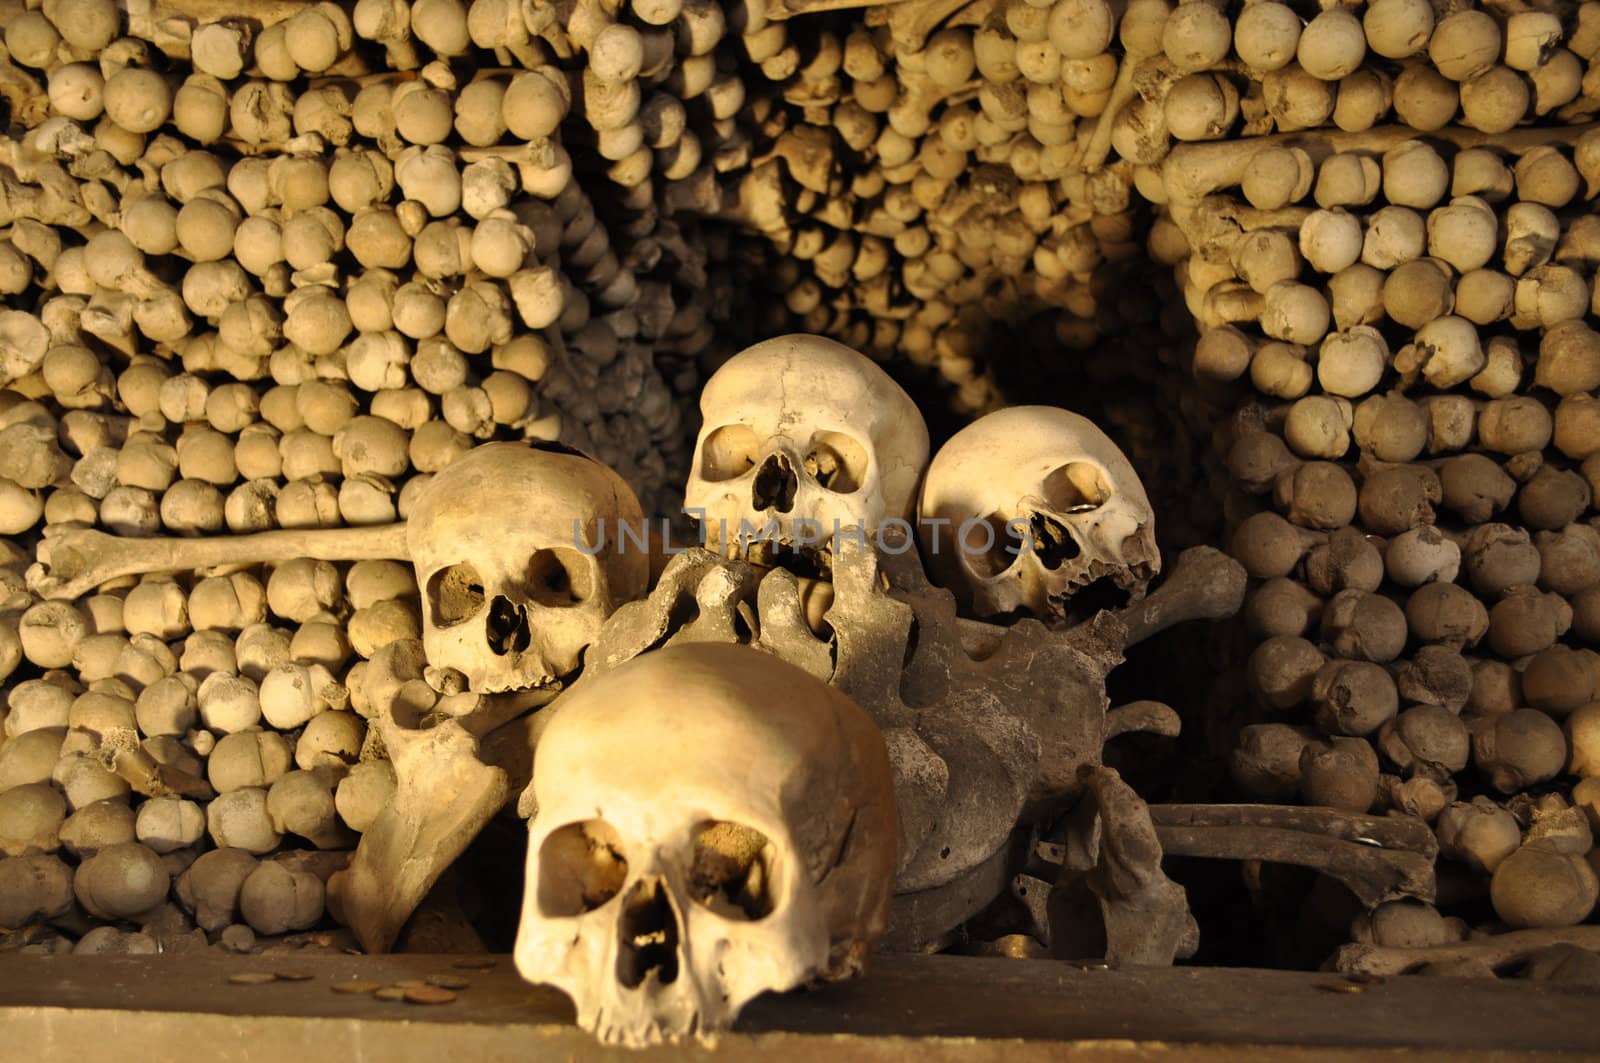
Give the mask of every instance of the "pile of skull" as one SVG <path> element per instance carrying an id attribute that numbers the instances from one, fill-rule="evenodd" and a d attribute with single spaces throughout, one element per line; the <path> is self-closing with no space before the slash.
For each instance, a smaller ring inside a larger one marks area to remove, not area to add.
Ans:
<path id="1" fill-rule="evenodd" d="M 882 932 L 901 948 L 932 948 L 1004 890 L 1017 871 L 1014 832 L 1072 813 L 1058 891 L 1091 900 L 1091 956 L 1163 964 L 1195 947 L 1184 892 L 1161 873 L 1156 820 L 1099 757 L 1106 740 L 1130 730 L 1176 733 L 1175 713 L 1153 702 L 1109 708 L 1103 682 L 1127 644 L 1185 619 L 1231 614 L 1244 588 L 1238 564 L 1204 547 L 1184 557 L 1155 593 L 1144 592 L 1159 569 L 1152 514 L 1137 475 L 1114 445 L 1085 419 L 1051 407 L 1016 407 L 976 421 L 928 460 L 928 436 L 914 402 L 870 359 L 825 339 L 793 335 L 763 342 L 731 359 L 709 380 L 687 502 L 708 527 L 707 546 L 675 549 L 653 582 L 639 503 L 611 469 L 568 449 L 493 442 L 461 456 L 429 482 L 404 526 L 261 533 L 227 539 L 123 540 L 81 527 L 48 527 L 28 584 L 48 599 L 23 614 L 24 652 L 37 664 L 40 614 L 68 615 L 73 596 L 146 573 L 125 597 L 173 593 L 172 575 L 226 560 L 235 572 L 194 583 L 242 587 L 249 563 L 280 561 L 267 586 L 307 557 L 362 560 L 346 579 L 354 596 L 384 555 L 412 561 L 421 602 L 422 636 L 369 644 L 346 692 L 314 664 L 274 663 L 258 685 L 217 667 L 197 687 L 177 676 L 93 675 L 82 694 L 50 672 L 12 690 L 12 736 L 0 752 L 8 788 L 0 797 L 8 922 L 83 929 L 93 920 L 181 937 L 235 922 L 279 932 L 315 922 L 324 898 L 369 950 L 386 950 L 442 872 L 531 777 L 519 808 L 532 818 L 517 965 L 527 977 L 568 991 L 586 1027 L 627 1043 L 724 1028 L 755 993 L 853 972 Z M 1118 613 L 1080 605 L 1108 586 L 1129 603 Z M 314 846 L 260 859 L 287 833 Z M 1192 835 L 1209 827 L 1203 810 L 1178 810 Z M 1373 897 L 1427 888 L 1394 876 Z M 934 589 L 923 574 L 922 555 L 950 590 Z M 173 873 L 181 909 L 165 902 Z M 1058 932 L 1065 949 L 1085 935 Z"/>

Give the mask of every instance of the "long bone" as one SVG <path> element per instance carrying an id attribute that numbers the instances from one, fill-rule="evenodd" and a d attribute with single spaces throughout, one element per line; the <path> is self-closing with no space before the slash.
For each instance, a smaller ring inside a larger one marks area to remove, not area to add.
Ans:
<path id="1" fill-rule="evenodd" d="M 1124 646 L 1133 646 L 1180 623 L 1192 620 L 1218 620 L 1233 616 L 1242 605 L 1247 579 L 1243 565 L 1213 547 L 1199 546 L 1183 551 L 1162 584 L 1143 599 L 1115 614 L 1129 632 Z"/>
<path id="2" fill-rule="evenodd" d="M 304 557 L 346 561 L 389 559 L 409 560 L 404 523 L 366 527 L 330 529 L 297 529 L 204 538 L 138 538 L 118 536 L 88 528 L 48 527 L 37 551 L 38 562 L 29 568 L 26 579 L 30 590 L 44 598 L 71 599 L 82 597 L 99 585 L 124 576 L 196 570 L 226 565 L 245 565 L 286 561 Z"/>
<path id="3" fill-rule="evenodd" d="M 1327 130 L 1284 133 L 1229 142 L 1182 144 L 1172 150 L 1162 164 L 1162 175 L 1173 220 L 1187 233 L 1193 231 L 1193 215 L 1204 198 L 1240 183 L 1258 151 L 1274 146 L 1301 148 L 1317 166 L 1332 154 L 1351 151 L 1379 154 L 1409 140 L 1441 141 L 1462 149 L 1484 145 L 1518 156 L 1539 146 L 1575 144 L 1584 134 L 1598 126 L 1592 124 L 1515 130 L 1502 134 L 1487 134 L 1460 127 L 1449 127 L 1422 135 L 1406 126 L 1381 126 L 1358 132 Z"/>
<path id="4" fill-rule="evenodd" d="M 1170 804 L 1150 806 L 1151 817 L 1164 852 L 1170 855 L 1286 863 L 1309 867 L 1339 880 L 1367 907 L 1404 896 L 1431 901 L 1435 894 L 1434 862 L 1437 852 L 1437 840 L 1424 822 L 1410 817 L 1376 817 L 1323 808 L 1266 805 Z"/>
<path id="5" fill-rule="evenodd" d="M 416 908 L 441 875 L 507 801 L 510 791 L 505 770 L 483 762 L 478 739 L 505 719 L 554 697 L 554 691 L 532 691 L 527 697 L 501 696 L 482 698 L 465 693 L 440 696 L 424 679 L 426 664 L 420 640 L 402 640 L 381 648 L 372 660 L 367 691 L 386 754 L 396 767 L 396 794 L 364 834 L 348 869 L 329 883 L 342 915 L 367 953 L 387 952 Z"/>
<path id="6" fill-rule="evenodd" d="M 1574 926 L 1570 927 L 1530 929 L 1492 935 L 1452 944 L 1421 947 L 1388 947 L 1366 944 L 1348 944 L 1340 948 L 1333 958 L 1332 967 L 1341 973 L 1385 976 L 1403 974 L 1424 965 L 1465 960 L 1479 961 L 1496 970 L 1527 960 L 1540 950 L 1553 945 L 1567 944 L 1593 951 L 1600 951 L 1600 926 Z"/>

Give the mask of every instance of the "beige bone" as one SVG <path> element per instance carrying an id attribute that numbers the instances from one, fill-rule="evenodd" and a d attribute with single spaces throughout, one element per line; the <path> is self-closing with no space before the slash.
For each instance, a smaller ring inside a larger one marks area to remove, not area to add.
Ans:
<path id="1" fill-rule="evenodd" d="M 1242 604 L 1246 581 L 1244 569 L 1239 563 L 1218 550 L 1208 547 L 1193 547 L 1180 554 L 1171 572 L 1160 586 L 1140 601 L 1116 614 L 1128 630 L 1126 645 L 1131 646 L 1182 622 L 1199 619 L 1222 619 L 1234 615 Z"/>
<path id="2" fill-rule="evenodd" d="M 359 528 L 282 530 L 245 535 L 204 538 L 125 538 L 86 528 L 49 528 L 38 546 L 38 561 L 27 573 L 28 587 L 43 598 L 70 599 L 81 597 L 101 584 L 122 576 L 195 570 L 217 566 L 268 563 L 308 557 L 330 560 L 409 560 L 404 523 Z"/>
<path id="3" fill-rule="evenodd" d="M 1553 945 L 1568 944 L 1593 951 L 1600 951 L 1600 926 L 1576 926 L 1572 927 L 1521 930 L 1445 945 L 1422 947 L 1387 947 L 1365 944 L 1351 944 L 1341 947 L 1332 962 L 1335 969 L 1345 974 L 1399 975 L 1424 965 L 1463 960 L 1476 960 L 1498 969 L 1526 960 L 1540 950 Z"/>

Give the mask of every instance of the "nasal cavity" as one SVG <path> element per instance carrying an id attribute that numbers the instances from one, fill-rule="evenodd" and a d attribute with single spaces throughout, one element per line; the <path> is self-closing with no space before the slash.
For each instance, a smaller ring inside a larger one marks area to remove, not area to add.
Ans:
<path id="1" fill-rule="evenodd" d="M 653 970 L 660 985 L 673 983 L 678 975 L 679 930 L 676 916 L 661 880 L 639 880 L 626 896 L 618 925 L 617 978 L 624 987 L 631 989 L 639 987 Z"/>
<path id="2" fill-rule="evenodd" d="M 769 456 L 758 470 L 753 486 L 753 502 L 755 511 L 774 510 L 785 513 L 792 510 L 798 485 L 797 476 L 787 456 L 777 453 Z"/>
<path id="3" fill-rule="evenodd" d="M 492 599 L 487 621 L 487 640 L 492 652 L 500 656 L 525 652 L 531 644 L 531 631 L 526 610 L 503 595 L 497 595 Z"/>
<path id="4" fill-rule="evenodd" d="M 1052 571 L 1058 569 L 1062 564 L 1079 556 L 1081 549 L 1067 528 L 1043 513 L 1038 513 L 1032 518 L 1033 546 L 1045 568 Z"/>

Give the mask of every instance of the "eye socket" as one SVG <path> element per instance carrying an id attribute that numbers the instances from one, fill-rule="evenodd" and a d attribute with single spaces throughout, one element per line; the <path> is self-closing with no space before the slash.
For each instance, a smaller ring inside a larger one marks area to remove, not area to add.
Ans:
<path id="1" fill-rule="evenodd" d="M 1099 466 L 1085 462 L 1072 462 L 1055 469 L 1043 481 L 1042 491 L 1044 499 L 1053 511 L 1064 514 L 1093 511 L 1110 500 L 1114 492 Z"/>
<path id="2" fill-rule="evenodd" d="M 805 468 L 824 488 L 838 493 L 847 494 L 857 491 L 865 481 L 869 463 L 867 452 L 855 439 L 843 433 L 820 431 L 813 435 L 810 450 L 804 461 Z"/>
<path id="3" fill-rule="evenodd" d="M 594 593 L 592 566 L 585 563 L 587 559 L 578 550 L 567 548 L 547 548 L 536 551 L 529 560 L 527 571 L 527 593 L 530 600 L 539 605 L 554 608 L 564 608 L 579 604 L 591 598 Z"/>
<path id="4" fill-rule="evenodd" d="M 1004 572 L 1014 564 L 1025 545 L 1025 540 L 1000 513 L 992 513 L 984 517 L 959 523 L 956 528 L 960 552 L 971 569 L 982 578 L 993 578 Z"/>
<path id="5" fill-rule="evenodd" d="M 461 623 L 478 614 L 484 607 L 486 598 L 482 579 L 473 565 L 464 562 L 438 570 L 427 581 L 427 596 L 437 627 L 449 627 Z"/>
<path id="6" fill-rule="evenodd" d="M 565 825 L 548 835 L 541 846 L 537 902 L 543 915 L 552 918 L 575 917 L 602 907 L 620 892 L 627 879 L 628 865 L 623 855 L 620 837 L 612 826 L 600 818 Z"/>
<path id="7" fill-rule="evenodd" d="M 757 921 L 769 915 L 777 908 L 777 884 L 773 876 L 774 847 L 763 833 L 747 826 L 727 821 L 707 821 L 696 828 L 693 839 L 693 861 L 689 877 L 689 889 L 695 901 L 721 917 L 743 921 Z"/>
<path id="8" fill-rule="evenodd" d="M 710 482 L 718 482 L 739 477 L 753 468 L 760 449 L 760 440 L 754 430 L 743 424 L 731 424 L 716 429 L 706 436 L 701 444 L 701 477 Z"/>

